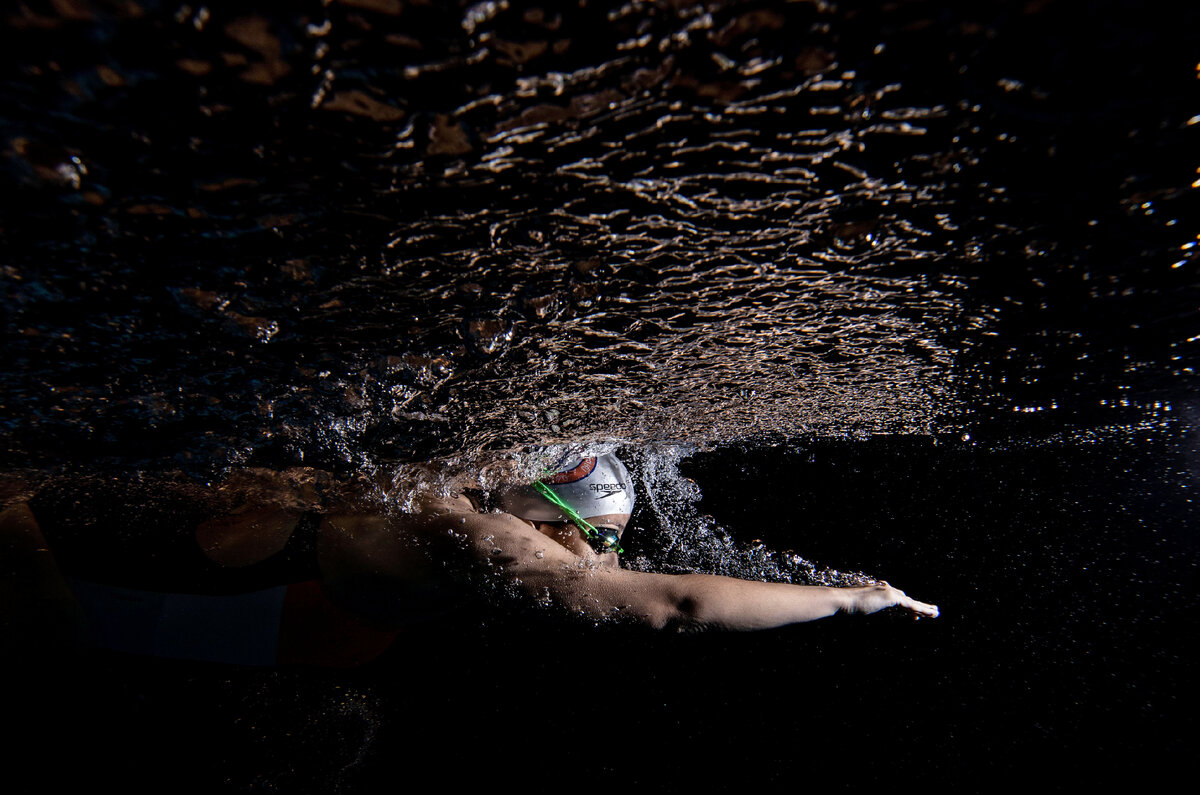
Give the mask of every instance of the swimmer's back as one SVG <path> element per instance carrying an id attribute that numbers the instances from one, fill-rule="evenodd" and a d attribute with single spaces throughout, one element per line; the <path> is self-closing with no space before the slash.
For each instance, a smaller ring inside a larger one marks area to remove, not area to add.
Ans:
<path id="1" fill-rule="evenodd" d="M 253 566 L 225 567 L 206 556 L 196 540 L 197 527 L 233 514 L 250 497 L 224 493 L 181 476 L 147 476 L 138 474 L 117 476 L 82 476 L 54 479 L 43 483 L 28 503 L 63 572 L 78 579 L 142 589 L 202 593 L 232 593 L 311 579 L 316 573 L 315 529 L 321 518 L 315 513 L 296 513 L 295 530 L 287 540 L 286 549 Z"/>

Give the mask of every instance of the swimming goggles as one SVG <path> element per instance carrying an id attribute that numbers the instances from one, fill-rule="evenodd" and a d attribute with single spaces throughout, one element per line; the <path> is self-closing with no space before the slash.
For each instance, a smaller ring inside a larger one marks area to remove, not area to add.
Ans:
<path id="1" fill-rule="evenodd" d="M 597 528 L 581 516 L 547 485 L 539 480 L 533 483 L 533 487 L 544 497 L 557 507 L 575 524 L 583 531 L 588 541 L 594 548 L 599 546 L 603 552 L 612 552 L 623 553 L 623 549 L 619 545 L 619 536 L 616 530 L 609 528 Z"/>

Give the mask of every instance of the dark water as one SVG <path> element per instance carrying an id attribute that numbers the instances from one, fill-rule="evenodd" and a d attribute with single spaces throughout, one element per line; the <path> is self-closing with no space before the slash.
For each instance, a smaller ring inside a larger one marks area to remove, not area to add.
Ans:
<path id="1" fill-rule="evenodd" d="M 1119 2 L 574 4 L 342 2 L 190 5 L 66 0 L 5 10 L 0 110 L 4 362 L 0 419 L 6 469 L 180 469 L 204 479 L 241 465 L 316 465 L 350 475 L 441 457 L 464 466 L 496 452 L 578 439 L 622 444 L 649 488 L 629 550 L 633 564 L 804 579 L 808 564 L 883 577 L 944 608 L 938 622 L 832 622 L 755 635 L 662 638 L 485 613 L 416 632 L 375 666 L 355 673 L 238 671 L 138 660 L 53 661 L 36 674 L 25 719 L 33 751 L 79 762 L 46 775 L 200 782 L 237 791 L 372 790 L 426 774 L 478 783 L 515 776 L 539 790 L 586 784 L 854 787 L 903 779 L 978 790 L 997 780 L 1063 789 L 1182 769 L 1196 621 L 1197 356 L 1196 15 Z"/>

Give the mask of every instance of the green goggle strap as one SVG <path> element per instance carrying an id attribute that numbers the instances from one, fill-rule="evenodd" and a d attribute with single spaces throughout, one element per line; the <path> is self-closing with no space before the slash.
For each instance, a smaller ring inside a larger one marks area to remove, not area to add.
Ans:
<path id="1" fill-rule="evenodd" d="M 615 545 L 615 552 L 623 553 L 623 549 L 614 544 L 610 545 L 597 528 L 585 519 L 574 509 L 563 501 L 561 497 L 548 486 L 539 480 L 533 483 L 533 487 L 542 495 L 567 515 L 569 519 L 581 529 L 589 540 L 598 540 L 604 543 L 607 548 L 612 550 Z"/>

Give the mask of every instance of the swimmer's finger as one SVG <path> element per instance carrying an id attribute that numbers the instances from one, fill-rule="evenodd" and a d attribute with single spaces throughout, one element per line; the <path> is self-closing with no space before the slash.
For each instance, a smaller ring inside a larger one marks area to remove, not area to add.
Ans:
<path id="1" fill-rule="evenodd" d="M 938 617 L 940 612 L 938 606 L 918 601 L 905 596 L 900 605 L 910 610 L 919 617 L 927 617 L 934 618 Z"/>

